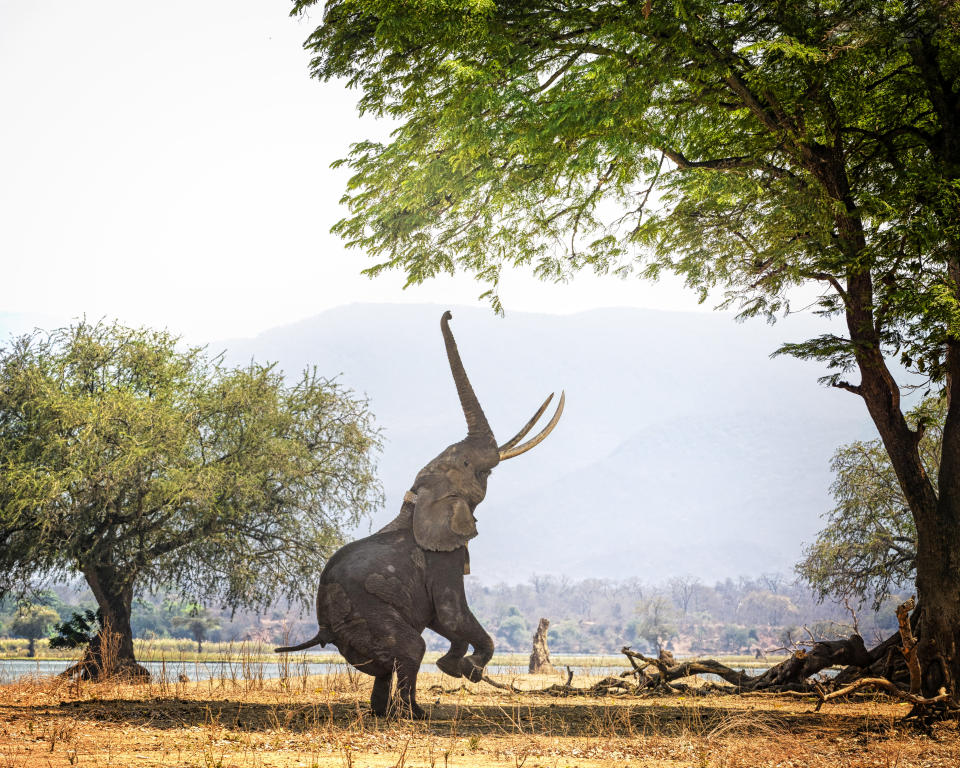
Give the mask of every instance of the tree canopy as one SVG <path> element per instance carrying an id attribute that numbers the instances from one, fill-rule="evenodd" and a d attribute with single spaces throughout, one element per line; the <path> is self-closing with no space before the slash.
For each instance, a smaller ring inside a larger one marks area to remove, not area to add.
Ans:
<path id="1" fill-rule="evenodd" d="M 522 265 L 546 279 L 561 279 L 579 269 L 656 277 L 666 269 L 677 273 L 704 298 L 716 287 L 742 316 L 774 316 L 790 309 L 790 289 L 805 284 L 819 287 L 815 310 L 844 320 L 844 329 L 781 347 L 781 352 L 825 362 L 826 382 L 861 396 L 875 424 L 916 524 L 920 646 L 925 692 L 933 696 L 945 685 L 960 706 L 960 652 L 960 609 L 960 417 L 960 4 L 952 0 L 822 0 L 733 2 L 710 0 L 493 3 L 486 0 L 328 0 L 322 24 L 307 39 L 314 77 L 342 77 L 360 91 L 359 109 L 399 122 L 388 142 L 357 142 L 344 162 L 354 171 L 344 199 L 350 212 L 334 229 L 379 260 L 368 272 L 400 268 L 411 284 L 460 268 L 485 281 L 494 307 L 502 268 Z M 949 393 L 938 481 L 928 475 L 918 448 L 922 430 L 907 422 L 890 357 Z M 319 0 L 294 0 L 293 13 L 303 13 Z"/>
<path id="2" fill-rule="evenodd" d="M 273 366 L 256 363 L 233 369 L 200 348 L 185 348 L 169 333 L 112 324 L 80 322 L 71 327 L 17 338 L 0 359 L 0 592 L 26 593 L 37 579 L 62 579 L 84 575 L 107 622 L 125 638 L 120 654 L 132 657 L 129 621 L 133 589 L 173 590 L 194 600 L 216 601 L 227 607 L 262 607 L 281 594 L 307 602 L 324 559 L 343 543 L 348 529 L 380 503 L 381 493 L 373 469 L 379 438 L 366 403 L 312 370 L 290 385 Z"/>
<path id="3" fill-rule="evenodd" d="M 929 348 L 930 323 L 917 322 L 916 312 L 955 313 L 944 282 L 944 224 L 954 228 L 957 166 L 945 167 L 942 145 L 952 142 L 944 118 L 956 119 L 957 15 L 955 4 L 871 2 L 715 2 L 680 0 L 672 3 L 428 2 L 413 4 L 374 0 L 334 0 L 326 4 L 323 24 L 307 40 L 318 78 L 343 77 L 360 90 L 360 110 L 401 120 L 389 143 L 358 142 L 345 162 L 355 171 L 345 198 L 352 214 L 336 226 L 348 242 L 381 259 L 369 272 L 398 267 L 415 283 L 443 271 L 465 268 L 490 285 L 493 298 L 503 265 L 528 265 L 550 280 L 585 266 L 602 271 L 680 272 L 699 291 L 721 286 L 745 314 L 786 310 L 788 288 L 812 280 L 824 284 L 823 310 L 840 311 L 851 251 L 861 240 L 872 267 L 887 278 L 877 284 L 886 340 L 900 343 L 912 331 L 911 361 L 937 367 Z M 793 351 L 823 355 L 843 370 L 852 360 L 848 343 L 832 337 Z M 305 11 L 317 0 L 300 0 L 294 11 Z M 922 275 L 906 296 L 902 288 Z"/>

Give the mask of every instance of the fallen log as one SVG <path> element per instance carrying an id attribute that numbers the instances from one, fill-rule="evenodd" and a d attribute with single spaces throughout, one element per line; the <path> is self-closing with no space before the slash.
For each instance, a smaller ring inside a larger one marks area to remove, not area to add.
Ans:
<path id="1" fill-rule="evenodd" d="M 937 696 L 925 697 L 898 684 L 909 677 L 912 688 L 919 676 L 915 650 L 916 640 L 912 631 L 916 613 L 908 618 L 909 612 L 916 607 L 912 599 L 897 609 L 900 630 L 869 651 L 859 633 L 845 639 L 816 641 L 809 649 L 798 649 L 786 659 L 757 676 L 732 668 L 712 659 L 700 659 L 677 662 L 669 652 L 662 652 L 656 657 L 650 657 L 624 646 L 621 650 L 632 667 L 617 678 L 607 677 L 588 687 L 580 688 L 571 686 L 573 674 L 569 667 L 567 682 L 535 690 L 523 690 L 494 681 L 484 675 L 484 681 L 498 688 L 526 694 L 601 696 L 624 694 L 688 693 L 697 694 L 720 692 L 729 694 L 784 695 L 807 698 L 816 702 L 816 711 L 825 703 L 864 689 L 879 690 L 914 705 L 909 717 L 919 716 L 928 717 L 933 712 L 955 712 L 960 709 L 943 689 Z M 678 681 L 682 678 L 703 674 L 716 675 L 728 685 L 718 686 L 711 683 L 695 688 Z M 818 673 L 835 666 L 845 666 L 833 680 L 817 679 Z"/>
<path id="2" fill-rule="evenodd" d="M 742 670 L 735 670 L 715 660 L 693 660 L 676 663 L 672 659 L 648 657 L 632 650 L 627 646 L 620 650 L 630 661 L 635 673 L 645 673 L 649 666 L 657 667 L 658 673 L 644 679 L 643 687 L 658 687 L 684 677 L 701 674 L 713 674 L 727 682 L 739 692 L 768 690 L 778 692 L 791 690 L 803 692 L 813 690 L 807 679 L 829 667 L 845 664 L 861 667 L 869 666 L 870 657 L 859 634 L 844 640 L 816 642 L 809 650 L 799 649 L 784 661 L 772 667 L 760 675 L 750 675 Z M 637 665 L 637 661 L 644 662 L 643 666 Z"/>

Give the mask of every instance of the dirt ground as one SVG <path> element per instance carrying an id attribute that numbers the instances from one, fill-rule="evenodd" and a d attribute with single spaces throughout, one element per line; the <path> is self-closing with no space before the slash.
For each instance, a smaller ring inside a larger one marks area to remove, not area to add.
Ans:
<path id="1" fill-rule="evenodd" d="M 201 766 L 205 768 L 435 767 L 588 768 L 595 766 L 734 767 L 865 766 L 889 768 L 960 766 L 960 736 L 955 723 L 940 724 L 928 733 L 900 721 L 910 708 L 875 695 L 828 705 L 816 713 L 813 701 L 773 696 L 556 698 L 532 693 L 513 694 L 482 683 L 453 691 L 456 681 L 444 677 L 445 690 L 436 689 L 440 676 L 421 675 L 420 700 L 430 715 L 425 722 L 377 719 L 368 713 L 369 678 L 342 670 L 327 675 L 290 677 L 284 680 L 245 679 L 141 685 L 68 683 L 50 678 L 0 686 L 0 768 L 83 766 Z M 558 679 L 523 677 L 520 685 L 542 687 Z M 574 685 L 585 686 L 591 681 L 575 678 Z"/>

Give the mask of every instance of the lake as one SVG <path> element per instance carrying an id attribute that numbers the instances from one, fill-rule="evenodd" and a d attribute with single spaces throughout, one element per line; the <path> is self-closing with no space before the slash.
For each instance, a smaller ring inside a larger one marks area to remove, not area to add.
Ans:
<path id="1" fill-rule="evenodd" d="M 305 657 L 292 658 L 286 663 L 277 661 L 245 662 L 224 660 L 190 661 L 178 660 L 141 662 L 157 680 L 165 679 L 169 682 L 176 681 L 181 674 L 185 675 L 191 680 L 206 680 L 212 678 L 240 679 L 279 678 L 284 672 L 291 677 L 299 677 L 305 669 L 308 675 L 320 675 L 342 669 L 345 665 L 336 654 L 310 654 Z M 0 683 L 9 683 L 28 676 L 48 676 L 58 674 L 75 662 L 68 660 L 2 659 L 0 663 Z M 628 666 L 572 666 L 575 677 L 617 675 L 626 670 Z M 493 675 L 526 674 L 526 666 L 489 664 L 486 673 Z M 425 662 L 420 669 L 425 672 L 437 672 L 436 664 Z M 565 672 L 565 668 L 558 666 L 558 672 Z"/>

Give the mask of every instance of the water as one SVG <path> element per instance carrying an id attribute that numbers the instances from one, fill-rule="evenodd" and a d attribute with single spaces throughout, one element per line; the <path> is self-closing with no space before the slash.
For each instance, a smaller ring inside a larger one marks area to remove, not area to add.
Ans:
<path id="1" fill-rule="evenodd" d="M 161 662 L 155 661 L 140 662 L 158 682 L 161 678 L 174 683 L 182 674 L 194 681 L 215 678 L 237 679 L 252 678 L 279 678 L 285 669 L 288 676 L 299 677 L 306 668 L 307 675 L 320 675 L 342 669 L 345 665 L 335 653 L 317 653 L 302 657 L 292 657 L 285 663 L 277 661 L 249 662 L 245 665 L 237 661 L 210 660 L 197 662 L 177 660 Z M 58 674 L 72 664 L 71 660 L 0 659 L 0 683 L 9 683 L 28 676 L 49 676 Z M 575 686 L 578 678 L 587 677 L 617 676 L 628 669 L 628 665 L 616 666 L 583 666 L 571 665 Z M 487 674 L 508 677 L 526 675 L 527 669 L 521 666 L 492 664 L 487 667 Z M 425 672 L 438 672 L 434 663 L 424 663 L 421 669 Z M 557 666 L 558 678 L 566 679 L 566 666 Z M 753 675 L 763 674 L 764 669 L 748 669 L 747 673 Z M 720 682 L 720 678 L 713 675 L 700 675 L 705 679 Z"/>
<path id="2" fill-rule="evenodd" d="M 248 662 L 246 666 L 237 661 L 185 661 L 175 660 L 162 662 L 152 661 L 140 662 L 157 681 L 165 678 L 169 682 L 175 682 L 181 674 L 193 681 L 213 678 L 242 679 L 246 677 L 280 678 L 285 665 L 278 661 Z M 54 660 L 9 659 L 0 661 L 0 683 L 9 683 L 21 678 L 31 676 L 39 677 L 59 674 L 74 662 L 70 660 Z M 308 675 L 326 674 L 343 668 L 345 664 L 334 654 L 312 654 L 304 660 L 300 657 L 291 658 L 285 666 L 287 676 L 301 676 L 305 667 Z M 607 667 L 571 666 L 575 677 L 617 675 L 626 670 L 625 666 Z M 526 674 L 526 667 L 492 664 L 487 667 L 487 674 L 505 676 Z M 424 663 L 421 669 L 425 672 L 438 672 L 434 663 Z M 316 656 L 327 656 L 327 659 L 313 660 Z M 565 668 L 558 668 L 558 673 L 565 673 Z"/>
<path id="3" fill-rule="evenodd" d="M 285 667 L 287 676 L 300 676 L 305 666 L 309 675 L 317 675 L 333 671 L 338 667 L 331 659 L 304 663 L 297 659 L 292 659 L 285 665 L 278 661 L 241 663 L 237 661 L 152 661 L 139 662 L 157 681 L 164 679 L 169 682 L 174 682 L 183 674 L 191 680 L 206 680 L 212 678 L 279 678 Z M 71 660 L 41 660 L 20 659 L 16 660 L 0 660 L 0 683 L 8 683 L 27 676 L 48 676 L 58 674 L 75 662 Z"/>

